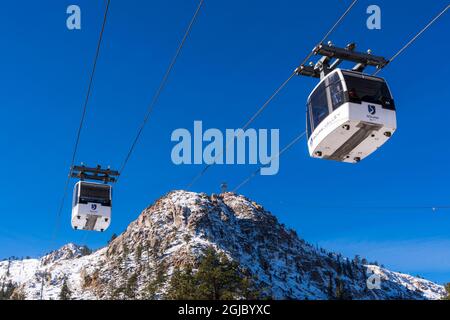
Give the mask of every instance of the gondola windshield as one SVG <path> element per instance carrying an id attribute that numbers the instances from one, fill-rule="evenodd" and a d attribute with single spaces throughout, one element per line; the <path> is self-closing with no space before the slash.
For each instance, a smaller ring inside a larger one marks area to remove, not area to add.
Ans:
<path id="1" fill-rule="evenodd" d="M 308 101 L 308 108 L 312 119 L 307 119 L 308 129 L 308 136 L 310 136 L 312 130 L 314 130 L 331 112 L 335 110 L 345 102 L 345 97 L 342 82 L 338 73 L 334 73 L 323 80 L 311 95 Z"/>
<path id="2" fill-rule="evenodd" d="M 349 101 L 355 103 L 361 103 L 361 101 L 382 105 L 385 109 L 396 110 L 389 90 L 386 83 L 382 79 L 376 78 L 364 78 L 360 76 L 359 77 L 344 73 L 344 77 L 348 92 L 349 97 Z"/>
<path id="3" fill-rule="evenodd" d="M 110 185 L 89 184 L 83 183 L 81 185 L 79 201 L 81 203 L 95 202 L 107 206 L 111 205 Z"/>
<path id="4" fill-rule="evenodd" d="M 80 204 L 97 203 L 103 206 L 111 207 L 111 201 L 112 197 L 111 192 L 112 191 L 111 186 L 107 185 L 96 184 L 92 184 L 84 182 L 79 182 L 81 183 L 76 184 L 74 192 L 73 202 L 73 206 Z"/>

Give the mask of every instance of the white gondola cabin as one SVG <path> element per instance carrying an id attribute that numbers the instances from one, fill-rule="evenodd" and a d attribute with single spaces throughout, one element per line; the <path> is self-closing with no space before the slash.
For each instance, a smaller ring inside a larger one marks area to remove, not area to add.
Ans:
<path id="1" fill-rule="evenodd" d="M 77 230 L 91 230 L 103 232 L 108 228 L 111 222 L 112 194 L 112 187 L 107 184 L 103 184 L 81 181 L 79 181 L 74 188 L 73 197 L 72 216 L 71 223 L 73 228 Z"/>
<path id="2" fill-rule="evenodd" d="M 367 75 L 360 72 L 339 69 L 335 69 L 323 78 L 308 97 L 307 108 L 307 124 L 308 146 L 310 155 L 315 158 L 320 158 L 352 163 L 357 163 L 372 153 L 385 143 L 396 130 L 396 113 L 394 101 L 387 85 L 384 79 Z"/>

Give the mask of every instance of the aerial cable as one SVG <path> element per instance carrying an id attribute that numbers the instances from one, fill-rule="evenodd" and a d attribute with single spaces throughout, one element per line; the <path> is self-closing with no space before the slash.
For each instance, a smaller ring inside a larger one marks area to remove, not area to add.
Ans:
<path id="1" fill-rule="evenodd" d="M 194 14 L 174 55 L 160 83 L 158 88 L 155 93 L 144 117 L 142 124 L 141 124 L 131 146 L 119 171 L 121 175 L 122 174 L 134 150 L 145 127 L 154 108 L 158 101 L 161 94 L 166 86 L 171 73 L 189 36 L 199 13 L 204 2 L 204 0 L 200 0 L 200 1 Z M 118 177 L 117 181 L 120 179 Z"/>
<path id="2" fill-rule="evenodd" d="M 325 35 L 317 45 L 319 45 L 326 41 L 327 39 L 335 30 L 340 24 L 343 20 L 348 14 L 357 2 L 359 0 L 354 0 L 346 10 L 336 22 L 332 27 Z M 300 65 L 304 65 L 314 54 L 314 50 L 312 50 L 302 62 Z"/>
<path id="3" fill-rule="evenodd" d="M 450 206 L 416 206 L 412 205 L 408 206 L 404 205 L 405 206 L 350 206 L 342 205 L 322 206 L 313 205 L 311 206 L 304 206 L 304 208 L 325 209 L 343 209 L 360 210 L 364 209 L 365 210 L 430 210 L 435 211 L 442 210 L 446 210 L 450 209 Z"/>
<path id="4" fill-rule="evenodd" d="M 60 204 L 57 214 L 56 229 L 55 227 L 54 237 L 56 236 L 56 232 L 59 227 L 59 219 L 61 215 L 64 205 L 71 177 L 72 172 L 72 168 L 74 165 L 77 153 L 81 135 L 82 130 L 91 94 L 93 83 L 94 78 L 96 70 L 102 42 L 105 28 L 107 21 L 110 3 L 110 0 L 107 0 L 104 16 L 95 54 L 91 72 L 88 87 L 85 98 L 81 117 L 80 122 L 77 133 L 71 161 L 70 170 L 65 184 L 64 193 L 62 198 Z"/>
<path id="5" fill-rule="evenodd" d="M 271 157 L 271 161 L 272 160 L 279 158 L 283 153 L 287 151 L 299 141 L 306 135 L 306 131 L 301 133 L 301 134 L 297 136 L 287 145 L 278 153 L 273 157 Z M 244 180 L 237 186 L 232 190 L 232 192 L 236 192 L 242 187 L 250 181 L 258 174 L 259 174 L 263 166 L 260 166 L 257 170 L 252 173 L 249 177 Z"/>
<path id="6" fill-rule="evenodd" d="M 396 53 L 388 60 L 388 63 L 391 63 L 393 61 L 421 36 L 425 31 L 429 28 L 449 9 L 450 5 L 448 5 L 436 16 L 422 29 L 407 43 Z M 378 69 L 373 75 L 375 76 L 383 69 Z"/>
<path id="7" fill-rule="evenodd" d="M 292 73 L 274 92 L 263 104 L 250 118 L 246 123 L 241 129 L 245 131 L 256 119 L 268 106 L 274 99 L 290 81 L 293 77 L 297 75 L 297 69 L 292 72 Z M 354 0 L 346 10 L 329 30 L 318 44 L 319 44 L 326 40 L 335 30 L 340 24 L 357 2 L 359 0 Z M 209 168 L 215 164 L 215 161 L 214 163 L 206 165 L 190 182 L 187 186 L 187 189 L 190 189 L 195 183 L 198 180 L 206 173 Z M 304 60 L 301 65 L 307 62 L 307 61 L 315 52 L 311 51 Z"/>

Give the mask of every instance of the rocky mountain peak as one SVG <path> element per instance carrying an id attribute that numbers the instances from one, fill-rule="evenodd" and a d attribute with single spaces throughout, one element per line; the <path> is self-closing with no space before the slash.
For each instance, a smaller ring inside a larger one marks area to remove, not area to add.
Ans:
<path id="1" fill-rule="evenodd" d="M 276 217 L 255 202 L 243 196 L 232 193 L 214 194 L 197 193 L 179 190 L 171 192 L 157 200 L 137 217 L 120 236 L 115 239 L 106 247 L 90 254 L 82 247 L 69 244 L 35 262 L 26 262 L 29 269 L 20 276 L 15 273 L 22 268 L 19 261 L 0 265 L 0 280 L 15 279 L 25 296 L 31 298 L 37 298 L 42 290 L 44 297 L 56 298 L 63 281 L 67 280 L 74 299 L 124 299 L 149 298 L 149 284 L 153 285 L 151 298 L 164 298 L 174 272 L 190 266 L 195 268 L 207 249 L 212 248 L 238 264 L 243 273 L 254 279 L 263 296 L 278 299 L 331 299 L 335 298 L 358 299 L 439 299 L 445 295 L 444 288 L 429 281 L 390 271 L 377 266 L 365 265 L 360 261 L 347 259 L 339 254 L 314 247 L 298 237 L 296 232 L 279 223 Z M 380 280 L 380 288 L 369 289 L 367 282 L 374 277 Z"/>
<path id="2" fill-rule="evenodd" d="M 47 265 L 59 261 L 73 259 L 78 258 L 90 253 L 90 250 L 85 246 L 79 246 L 72 243 L 68 243 L 60 248 L 48 254 L 41 258 L 42 265 Z"/>

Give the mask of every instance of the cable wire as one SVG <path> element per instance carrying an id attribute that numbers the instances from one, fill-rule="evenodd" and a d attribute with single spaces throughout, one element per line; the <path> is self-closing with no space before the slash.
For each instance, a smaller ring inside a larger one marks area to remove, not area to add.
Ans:
<path id="1" fill-rule="evenodd" d="M 406 205 L 400 206 L 394 206 L 396 205 L 388 206 L 368 206 L 370 205 L 364 206 L 365 205 L 355 206 L 341 205 L 323 206 L 312 205 L 310 206 L 304 206 L 304 208 L 327 209 L 340 209 L 363 210 L 361 209 L 370 210 L 415 210 L 413 209 L 420 210 L 430 210 L 434 211 L 450 209 L 450 206 L 413 206 L 415 205 L 407 206 Z"/>
<path id="2" fill-rule="evenodd" d="M 187 28 L 181 41 L 180 42 L 175 54 L 172 59 L 161 81 L 159 86 L 154 95 L 150 104 L 149 105 L 143 121 L 139 128 L 134 140 L 119 171 L 121 176 L 138 142 L 140 137 L 157 102 L 168 81 L 170 75 L 184 46 L 186 41 L 190 34 L 193 26 L 204 2 L 204 0 L 200 0 L 195 12 Z M 120 175 L 115 182 L 117 183 L 120 177 Z"/>
<path id="3" fill-rule="evenodd" d="M 268 106 L 274 99 L 290 81 L 297 73 L 295 69 L 294 71 L 274 92 L 263 104 L 250 118 L 246 123 L 241 129 L 245 131 L 256 119 Z M 324 41 L 331 35 L 340 24 L 357 2 L 359 0 L 354 0 L 346 10 L 339 18 L 333 26 L 328 31 L 322 39 L 318 44 L 320 44 Z M 187 189 L 190 189 L 207 171 L 211 167 L 216 163 L 208 164 L 190 181 L 191 182 L 187 185 Z M 301 64 L 302 65 L 307 62 L 307 61 L 314 53 L 312 50 L 303 61 Z M 228 144 L 225 149 L 228 150 Z M 220 154 L 215 157 L 218 157 L 223 154 Z"/>
<path id="4" fill-rule="evenodd" d="M 271 157 L 271 161 L 280 157 L 283 153 L 287 151 L 299 141 L 306 135 L 306 131 L 301 133 L 301 134 L 297 136 L 287 145 L 276 155 L 273 157 Z M 244 180 L 237 186 L 232 190 L 235 194 L 238 190 L 254 178 L 261 170 L 264 166 L 260 166 L 259 168 L 252 173 L 249 177 Z"/>
<path id="5" fill-rule="evenodd" d="M 388 64 L 392 62 L 411 45 L 429 28 L 450 8 L 450 5 L 448 5 L 436 16 L 422 29 L 407 43 L 396 53 L 388 60 Z M 378 69 L 373 75 L 375 76 L 383 69 Z"/>
<path id="6" fill-rule="evenodd" d="M 97 45 L 90 76 L 88 87 L 85 98 L 81 117 L 79 126 L 77 132 L 76 138 L 72 155 L 70 168 L 68 176 L 65 183 L 64 192 L 57 214 L 55 232 L 54 230 L 53 238 L 56 237 L 57 230 L 59 229 L 59 221 L 64 205 L 67 194 L 72 172 L 72 169 L 74 165 L 77 153 L 81 135 L 82 130 L 90 98 L 95 74 L 98 60 L 100 53 L 101 46 L 109 12 L 110 0 L 107 0 L 106 6 L 105 10 L 101 29 Z"/>
<path id="7" fill-rule="evenodd" d="M 336 22 L 316 46 L 322 44 L 335 30 L 340 24 L 343 20 L 348 14 L 357 2 L 359 0 L 354 0 L 346 10 L 340 17 Z M 300 65 L 304 65 L 314 54 L 314 50 L 312 50 L 302 62 Z"/>

